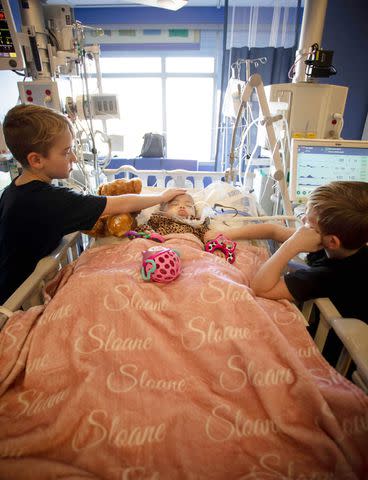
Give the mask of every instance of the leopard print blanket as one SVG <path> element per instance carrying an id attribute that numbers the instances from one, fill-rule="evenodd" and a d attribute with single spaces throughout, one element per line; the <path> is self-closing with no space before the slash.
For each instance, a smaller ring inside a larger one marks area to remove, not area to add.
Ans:
<path id="1" fill-rule="evenodd" d="M 153 230 L 157 233 L 164 235 L 175 233 L 191 233 L 198 237 L 204 243 L 204 235 L 209 229 L 207 223 L 205 222 L 200 225 L 196 227 L 181 222 L 176 219 L 170 218 L 158 213 L 156 214 L 152 214 L 147 224 L 139 226 L 139 229 L 143 231 L 149 230 Z"/>

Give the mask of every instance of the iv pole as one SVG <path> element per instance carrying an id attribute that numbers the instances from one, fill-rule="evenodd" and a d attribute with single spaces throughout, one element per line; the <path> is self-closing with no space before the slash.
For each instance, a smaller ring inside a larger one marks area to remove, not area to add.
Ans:
<path id="1" fill-rule="evenodd" d="M 231 65 L 232 78 L 236 78 L 240 80 L 240 73 L 241 65 L 245 63 L 245 82 L 249 82 L 248 81 L 251 75 L 251 66 L 253 63 L 256 68 L 261 64 L 267 64 L 267 57 L 259 57 L 261 58 L 249 59 L 239 59 Z M 247 159 L 251 158 L 250 157 L 250 150 L 249 152 L 250 144 L 250 130 L 248 130 L 245 138 L 247 147 Z M 247 129 L 250 125 L 250 107 L 247 102 L 246 107 L 246 121 Z M 239 174 L 241 173 L 242 163 L 242 159 L 240 155 L 242 155 L 242 149 L 241 147 L 239 158 Z M 242 93 L 240 84 L 238 84 L 238 98 L 241 98 Z M 240 145 L 243 146 L 243 140 Z"/>
<path id="2" fill-rule="evenodd" d="M 280 120 L 282 117 L 279 115 L 275 116 L 271 116 L 261 76 L 258 74 L 253 74 L 249 79 L 245 86 L 241 99 L 241 104 L 238 111 L 232 134 L 232 138 L 229 162 L 228 181 L 233 183 L 237 174 L 234 171 L 236 131 L 242 116 L 243 111 L 246 107 L 254 88 L 256 90 L 261 113 L 263 117 L 260 123 L 266 127 L 266 133 L 270 147 L 272 163 L 270 170 L 270 174 L 273 179 L 279 183 L 281 195 L 283 200 L 285 214 L 289 216 L 293 216 L 293 212 L 289 196 L 285 175 L 273 125 L 273 122 Z"/>

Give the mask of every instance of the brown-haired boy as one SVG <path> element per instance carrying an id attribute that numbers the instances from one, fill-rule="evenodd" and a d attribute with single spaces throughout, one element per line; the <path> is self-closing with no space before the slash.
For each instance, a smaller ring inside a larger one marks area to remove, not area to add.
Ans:
<path id="1" fill-rule="evenodd" d="M 48 108 L 32 105 L 18 105 L 10 110 L 5 117 L 3 124 L 4 137 L 8 147 L 17 161 L 23 166 L 23 172 L 4 191 L 0 200 L 0 305 L 4 302 L 34 269 L 38 261 L 56 248 L 63 236 L 74 231 L 91 229 L 101 215 L 112 215 L 138 211 L 167 201 L 186 190 L 180 189 L 168 189 L 158 195 L 143 195 L 129 194 L 121 196 L 99 196 L 79 194 L 69 189 L 52 185 L 52 179 L 67 179 L 76 160 L 73 150 L 73 126 L 66 117 Z"/>
<path id="2" fill-rule="evenodd" d="M 280 299 L 284 298 L 301 302 L 310 299 L 322 297 L 329 297 L 342 316 L 357 318 L 368 323 L 368 304 L 366 300 L 366 281 L 362 281 L 362 276 L 366 274 L 368 267 L 368 182 L 338 181 L 316 188 L 308 198 L 304 226 L 296 230 L 278 225 L 264 224 L 254 224 L 224 231 L 227 237 L 234 240 L 239 239 L 270 238 L 284 243 L 280 247 L 259 270 L 251 282 L 251 286 L 256 295 L 272 299 Z M 311 268 L 300 268 L 283 276 L 283 272 L 289 261 L 302 252 L 317 252 L 308 254 L 307 261 Z M 208 232 L 205 236 L 212 237 L 214 232 Z"/>

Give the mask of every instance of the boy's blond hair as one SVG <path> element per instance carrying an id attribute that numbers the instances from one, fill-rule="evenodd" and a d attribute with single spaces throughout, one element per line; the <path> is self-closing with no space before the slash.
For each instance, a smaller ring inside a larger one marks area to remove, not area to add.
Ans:
<path id="1" fill-rule="evenodd" d="M 361 248 L 368 240 L 368 182 L 346 181 L 336 181 L 317 188 L 309 195 L 307 206 L 316 213 L 318 226 L 324 235 L 334 235 L 338 237 L 343 248 L 354 250 Z"/>
<path id="2" fill-rule="evenodd" d="M 44 107 L 28 104 L 14 106 L 6 115 L 3 124 L 4 137 L 7 145 L 16 160 L 25 168 L 29 167 L 27 157 L 30 152 L 36 152 L 46 156 L 53 145 L 57 137 L 68 129 L 74 137 L 73 127 L 68 118 L 54 110 Z"/>

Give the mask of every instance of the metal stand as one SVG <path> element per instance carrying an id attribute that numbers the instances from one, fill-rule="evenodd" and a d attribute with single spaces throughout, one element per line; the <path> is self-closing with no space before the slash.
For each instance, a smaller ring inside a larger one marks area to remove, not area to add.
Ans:
<path id="1" fill-rule="evenodd" d="M 256 90 L 261 113 L 263 117 L 261 123 L 266 127 L 266 132 L 270 147 L 272 164 L 270 170 L 270 174 L 274 180 L 279 183 L 280 190 L 283 201 L 284 211 L 286 215 L 293 215 L 293 212 L 290 200 L 283 166 L 273 126 L 273 122 L 281 119 L 281 116 L 271 116 L 262 80 L 260 74 L 254 74 L 249 79 L 244 89 L 241 100 L 241 105 L 238 111 L 232 134 L 232 139 L 229 162 L 228 181 L 234 183 L 236 175 L 234 171 L 236 130 L 241 119 L 243 111 L 254 89 Z M 249 169 L 250 165 L 247 165 L 246 173 Z"/>

